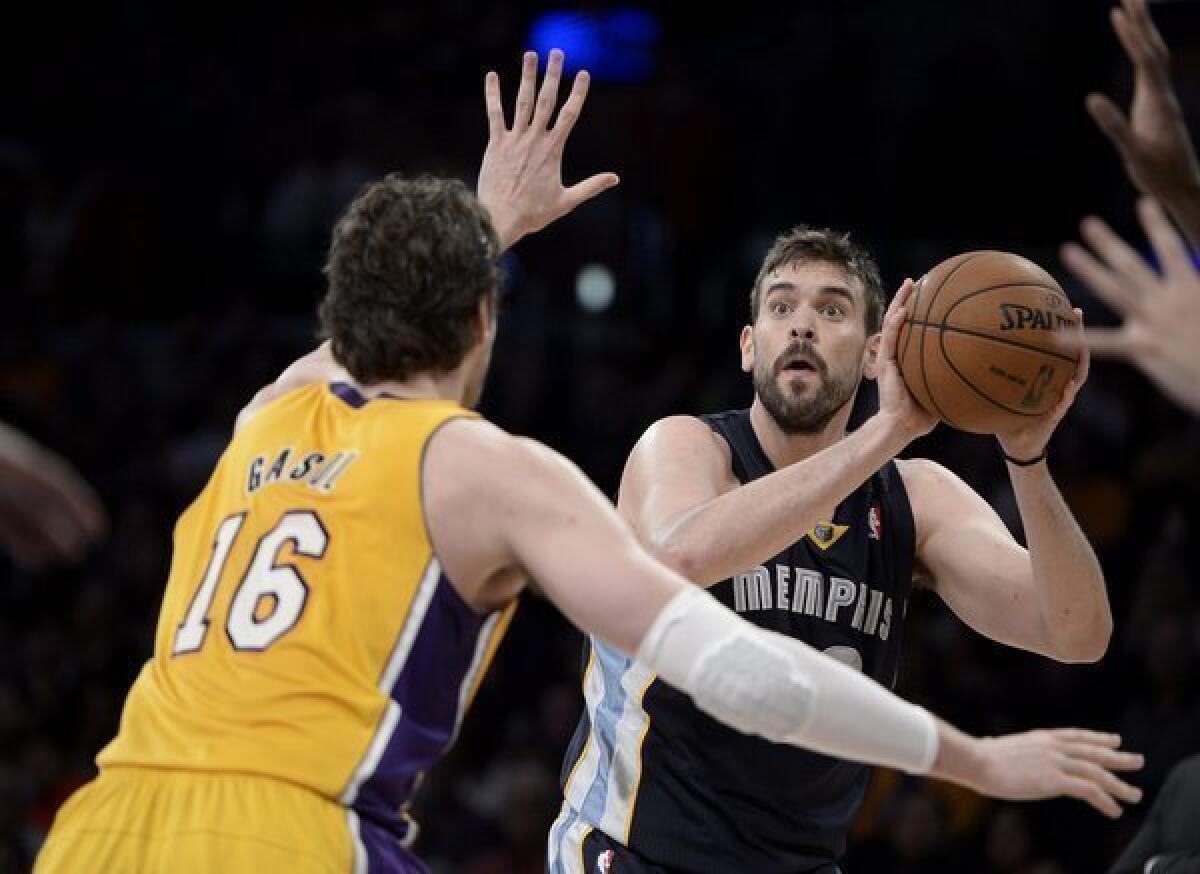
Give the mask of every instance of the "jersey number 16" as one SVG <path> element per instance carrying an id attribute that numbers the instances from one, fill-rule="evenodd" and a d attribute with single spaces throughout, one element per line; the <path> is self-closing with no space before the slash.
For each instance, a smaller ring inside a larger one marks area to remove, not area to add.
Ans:
<path id="1" fill-rule="evenodd" d="M 277 564 L 278 555 L 284 544 L 290 542 L 295 554 L 321 559 L 330 538 L 314 512 L 292 511 L 284 514 L 276 525 L 261 538 L 233 596 L 225 626 L 228 637 L 235 650 L 263 651 L 293 628 L 302 614 L 308 595 L 308 586 L 292 563 Z M 217 530 L 212 554 L 200 585 L 175 636 L 172 654 L 178 655 L 197 651 L 202 647 L 208 631 L 208 615 L 232 548 L 245 519 L 245 512 L 225 518 Z M 272 599 L 268 609 L 264 610 L 263 599 Z"/>

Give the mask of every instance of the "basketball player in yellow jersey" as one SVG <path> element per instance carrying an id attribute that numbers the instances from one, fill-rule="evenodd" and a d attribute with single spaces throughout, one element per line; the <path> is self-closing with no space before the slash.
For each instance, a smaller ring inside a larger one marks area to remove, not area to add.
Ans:
<path id="1" fill-rule="evenodd" d="M 36 865 L 39 872 L 417 872 L 425 870 L 409 849 L 416 827 L 402 814 L 420 777 L 450 745 L 528 577 L 572 620 L 689 695 L 702 710 L 740 730 L 838 755 L 944 777 L 1001 797 L 1016 799 L 1130 790 L 1110 770 L 1139 765 L 1108 737 L 1069 729 L 982 740 L 970 738 L 805 645 L 753 627 L 647 555 L 602 495 L 565 459 L 533 441 L 512 437 L 468 411 L 479 399 L 494 338 L 499 252 L 617 181 L 609 173 L 565 189 L 559 172 L 563 145 L 583 103 L 588 79 L 581 74 L 556 122 L 551 124 L 563 56 L 555 51 L 536 101 L 536 56 L 527 57 L 511 129 L 505 123 L 494 73 L 486 81 L 491 134 L 476 199 L 458 182 L 390 176 L 365 188 L 334 228 L 320 321 L 330 343 L 251 403 L 205 489 L 180 520 L 152 657 L 130 691 L 117 737 L 99 756 L 100 775 L 63 806 Z M 884 353 L 893 355 L 902 301 L 890 312 Z"/>

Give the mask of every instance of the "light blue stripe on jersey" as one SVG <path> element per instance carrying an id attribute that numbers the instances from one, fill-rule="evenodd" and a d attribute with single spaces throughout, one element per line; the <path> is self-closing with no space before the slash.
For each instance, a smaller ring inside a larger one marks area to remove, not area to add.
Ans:
<path id="1" fill-rule="evenodd" d="M 600 761 L 596 774 L 579 810 L 583 819 L 594 825 L 600 825 L 605 812 L 610 774 L 614 762 L 617 726 L 624 713 L 626 702 L 626 695 L 621 680 L 632 664 L 632 660 L 593 638 L 590 644 L 594 647 L 604 684 L 604 694 L 592 717 L 592 741 L 598 745 Z"/>
<path id="2" fill-rule="evenodd" d="M 549 866 L 550 874 L 564 874 L 564 866 L 562 856 L 562 845 L 563 839 L 577 821 L 578 817 L 574 810 L 568 804 L 564 804 L 559 816 L 550 831 L 549 840 Z"/>

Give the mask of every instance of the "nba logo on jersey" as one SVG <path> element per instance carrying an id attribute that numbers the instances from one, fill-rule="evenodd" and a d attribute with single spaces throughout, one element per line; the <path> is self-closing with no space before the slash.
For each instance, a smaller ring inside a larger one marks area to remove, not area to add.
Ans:
<path id="1" fill-rule="evenodd" d="M 869 507 L 868 514 L 868 530 L 870 539 L 879 540 L 881 528 L 881 517 L 879 508 L 877 504 L 873 504 Z"/>
<path id="2" fill-rule="evenodd" d="M 614 850 L 608 849 L 598 855 L 596 862 L 596 867 L 599 874 L 608 874 L 610 873 L 614 857 Z"/>

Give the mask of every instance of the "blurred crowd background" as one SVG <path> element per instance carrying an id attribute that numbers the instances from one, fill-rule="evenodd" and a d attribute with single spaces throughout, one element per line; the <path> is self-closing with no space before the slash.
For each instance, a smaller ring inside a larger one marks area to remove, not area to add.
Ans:
<path id="1" fill-rule="evenodd" d="M 752 389 L 737 365 L 737 337 L 758 263 L 775 233 L 801 222 L 848 230 L 877 254 L 890 287 L 967 248 L 1021 251 L 1057 275 L 1094 324 L 1112 317 L 1067 278 L 1055 251 L 1093 211 L 1134 240 L 1133 194 L 1115 155 L 1083 111 L 1089 89 L 1128 98 L 1130 74 L 1100 2 L 800 0 L 785 4 L 550 7 L 536 3 L 358 3 L 33 5 L 0 37 L 0 417 L 63 453 L 94 483 L 112 514 L 112 536 L 79 568 L 35 575 L 0 564 L 0 872 L 25 871 L 60 802 L 93 772 L 94 753 L 113 736 L 126 688 L 149 653 L 175 518 L 200 487 L 229 436 L 236 410 L 313 342 L 324 250 L 332 221 L 362 183 L 391 169 L 474 178 L 486 139 L 481 81 L 494 66 L 512 98 L 522 49 L 561 46 L 593 70 L 592 94 L 566 156 L 572 178 L 613 168 L 623 184 L 506 257 L 507 294 L 485 412 L 501 425 L 562 449 L 612 495 L 626 454 L 646 425 L 663 415 L 746 405 Z M 1200 511 L 1200 423 L 1170 405 L 1133 369 L 1100 362 L 1052 445 L 1052 470 L 1105 565 L 1117 624 L 1110 651 L 1099 665 L 1063 667 L 980 640 L 928 595 L 909 604 L 899 690 L 976 734 L 1068 723 L 1121 731 L 1128 747 L 1145 752 L 1147 801 L 1114 824 L 1079 803 L 993 804 L 939 784 L 877 772 L 855 830 L 849 872 L 1053 874 L 1102 871 L 1129 837 L 1172 764 L 1200 748 Z M 547 605 L 527 598 L 451 758 L 423 785 L 419 851 L 442 873 L 541 872 L 546 831 L 558 807 L 557 768 L 579 713 L 580 640 Z M 955 469 L 1020 529 L 995 441 L 940 429 L 909 449 Z M 1177 2 L 1151 6 L 1174 53 L 1174 78 L 1194 131 L 1200 121 L 1200 4 Z"/>

